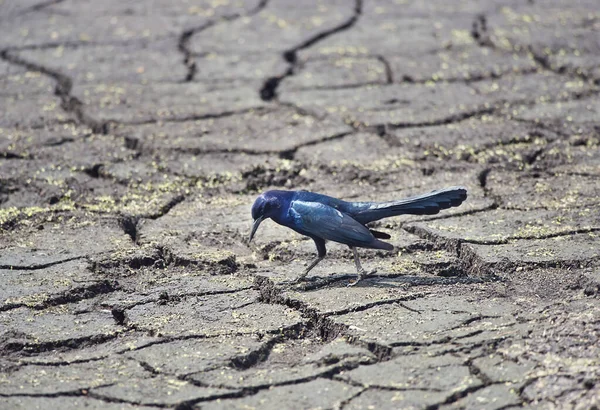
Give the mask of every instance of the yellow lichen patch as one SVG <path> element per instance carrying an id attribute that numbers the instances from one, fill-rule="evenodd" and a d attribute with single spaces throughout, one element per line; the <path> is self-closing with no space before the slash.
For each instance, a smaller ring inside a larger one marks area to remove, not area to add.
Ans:
<path id="1" fill-rule="evenodd" d="M 24 305 L 30 307 L 36 306 L 42 304 L 49 299 L 49 295 L 45 293 L 40 293 L 36 294 L 28 295 L 20 297 L 15 297 L 7 298 L 4 303 L 8 305 Z"/>
<path id="2" fill-rule="evenodd" d="M 192 255 L 192 258 L 203 262 L 212 264 L 223 263 L 236 263 L 236 256 L 233 252 L 225 250 L 204 250 L 203 252 Z M 198 243 L 191 242 L 190 245 L 195 246 L 203 246 Z"/>
<path id="3" fill-rule="evenodd" d="M 529 223 L 517 230 L 515 237 L 524 238 L 538 238 L 563 232 L 567 232 L 577 230 L 584 230 L 591 229 L 590 225 L 586 227 L 579 226 L 565 225 L 555 221 L 551 221 L 549 225 L 541 221 L 537 221 L 537 223 Z"/>
<path id="4" fill-rule="evenodd" d="M 74 210 L 72 204 L 59 203 L 59 204 L 54 205 L 43 208 L 41 207 L 31 207 L 21 208 L 11 207 L 3 209 L 0 209 L 0 225 L 6 224 L 11 221 L 18 220 L 22 218 L 31 218 L 37 215 L 45 213 L 49 213 Z"/>
<path id="5" fill-rule="evenodd" d="M 469 231 L 469 228 L 464 226 L 452 225 L 433 225 L 430 227 L 439 231 L 450 232 L 455 233 L 460 232 L 464 232 Z"/>
<path id="6" fill-rule="evenodd" d="M 195 184 L 197 188 L 204 189 L 216 188 L 233 182 L 238 182 L 242 180 L 242 176 L 241 172 L 231 172 L 227 171 L 227 172 L 214 173 L 210 173 L 205 176 Z"/>
<path id="7" fill-rule="evenodd" d="M 400 255 L 390 263 L 385 269 L 390 271 L 390 273 L 411 274 L 411 275 L 420 273 L 422 269 L 418 263 L 413 259 L 409 257 L 404 257 Z"/>
<path id="8" fill-rule="evenodd" d="M 537 257 L 542 258 L 553 257 L 556 255 L 555 251 L 549 248 L 544 247 L 540 247 L 538 248 L 527 252 L 526 255 L 532 257 Z"/>
<path id="9" fill-rule="evenodd" d="M 372 158 L 363 162 L 355 160 L 334 160 L 330 162 L 330 165 L 334 167 L 352 167 L 358 169 L 376 172 L 381 172 L 395 170 L 414 166 L 416 162 L 413 159 L 405 157 L 400 157 L 397 155 L 389 155 L 377 158 Z"/>
<path id="10" fill-rule="evenodd" d="M 216 207 L 223 208 L 228 208 L 248 204 L 251 200 L 246 196 L 239 195 L 235 196 L 221 197 L 216 197 L 210 198 L 207 202 L 212 208 Z"/>
<path id="11" fill-rule="evenodd" d="M 452 39 L 452 44 L 455 45 L 470 45 L 475 43 L 474 39 L 470 31 L 468 30 L 456 30 L 456 29 L 451 31 Z"/>
<path id="12" fill-rule="evenodd" d="M 33 312 L 33 316 L 42 316 L 48 314 L 62 315 L 65 314 L 69 313 L 69 309 L 68 305 L 59 305 L 57 306 L 53 306 L 46 308 L 46 309 Z"/>
<path id="13" fill-rule="evenodd" d="M 348 46 L 337 46 L 333 47 L 319 47 L 319 53 L 323 55 L 333 55 L 335 54 L 343 56 L 349 55 L 353 56 L 360 55 L 365 55 L 369 53 L 368 49 L 366 47 Z"/>

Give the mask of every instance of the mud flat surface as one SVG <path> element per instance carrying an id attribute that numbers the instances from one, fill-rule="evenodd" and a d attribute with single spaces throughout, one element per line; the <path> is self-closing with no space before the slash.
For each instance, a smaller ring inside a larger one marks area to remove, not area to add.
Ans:
<path id="1" fill-rule="evenodd" d="M 259 408 L 403 408 L 597 408 L 600 404 L 600 44 L 600 18 L 597 1 L 244 1 L 4 0 L 0 2 L 0 408 L 204 409 Z M 467 185 L 471 196 L 463 206 L 430 217 L 400 217 L 378 222 L 375 227 L 392 235 L 395 252 L 361 251 L 364 266 L 379 273 L 355 287 L 346 287 L 355 274 L 350 250 L 334 244 L 304 285 L 288 285 L 315 253 L 312 242 L 272 223 L 262 223 L 255 242 L 249 245 L 250 207 L 257 193 L 269 188 L 308 189 L 348 199 L 394 199 L 452 185 Z"/>

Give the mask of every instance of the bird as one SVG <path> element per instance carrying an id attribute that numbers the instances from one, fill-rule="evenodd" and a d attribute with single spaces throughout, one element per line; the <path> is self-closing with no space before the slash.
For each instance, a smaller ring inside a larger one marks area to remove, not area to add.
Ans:
<path id="1" fill-rule="evenodd" d="M 313 268 L 326 257 L 326 241 L 332 241 L 347 245 L 352 250 L 356 269 L 358 274 L 356 281 L 350 282 L 349 286 L 354 286 L 366 276 L 373 275 L 376 271 L 367 272 L 360 263 L 357 248 L 381 249 L 390 251 L 394 249 L 393 245 L 380 239 L 390 239 L 391 235 L 368 228 L 367 224 L 381 219 L 405 214 L 418 215 L 433 215 L 444 209 L 459 206 L 467 197 L 467 188 L 460 186 L 455 186 L 400 200 L 381 202 L 350 202 L 322 194 L 303 190 L 271 190 L 264 192 L 257 197 L 251 209 L 253 221 L 249 242 L 253 239 L 260 224 L 266 219 L 270 219 L 277 223 L 312 239 L 316 245 L 317 257 L 311 261 L 305 271 L 295 279 L 294 283 L 302 282 Z"/>

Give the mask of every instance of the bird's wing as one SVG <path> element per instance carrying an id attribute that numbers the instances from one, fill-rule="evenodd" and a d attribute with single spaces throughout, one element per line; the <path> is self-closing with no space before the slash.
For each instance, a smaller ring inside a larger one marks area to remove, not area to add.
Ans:
<path id="1" fill-rule="evenodd" d="M 312 235 L 325 239 L 353 246 L 362 246 L 370 247 L 374 242 L 378 242 L 370 231 L 363 225 L 358 222 L 348 215 L 341 212 L 329 206 L 316 202 L 300 201 L 296 200 L 291 203 L 289 213 L 298 228 Z"/>

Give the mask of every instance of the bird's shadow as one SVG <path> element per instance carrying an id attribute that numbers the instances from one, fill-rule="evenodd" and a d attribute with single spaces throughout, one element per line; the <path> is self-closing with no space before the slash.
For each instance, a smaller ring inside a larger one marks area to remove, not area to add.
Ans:
<path id="1" fill-rule="evenodd" d="M 414 286 L 428 286 L 481 283 L 500 280 L 496 277 L 481 277 L 459 276 L 446 277 L 436 276 L 399 275 L 397 274 L 386 274 L 384 275 L 372 275 L 364 278 L 352 287 L 394 288 L 407 289 Z M 348 287 L 350 283 L 358 278 L 356 274 L 335 274 L 324 277 L 318 276 L 313 276 L 300 283 L 288 282 L 280 282 L 280 285 L 286 285 L 297 291 L 312 291 L 321 289 L 326 287 L 335 288 L 341 288 Z"/>

